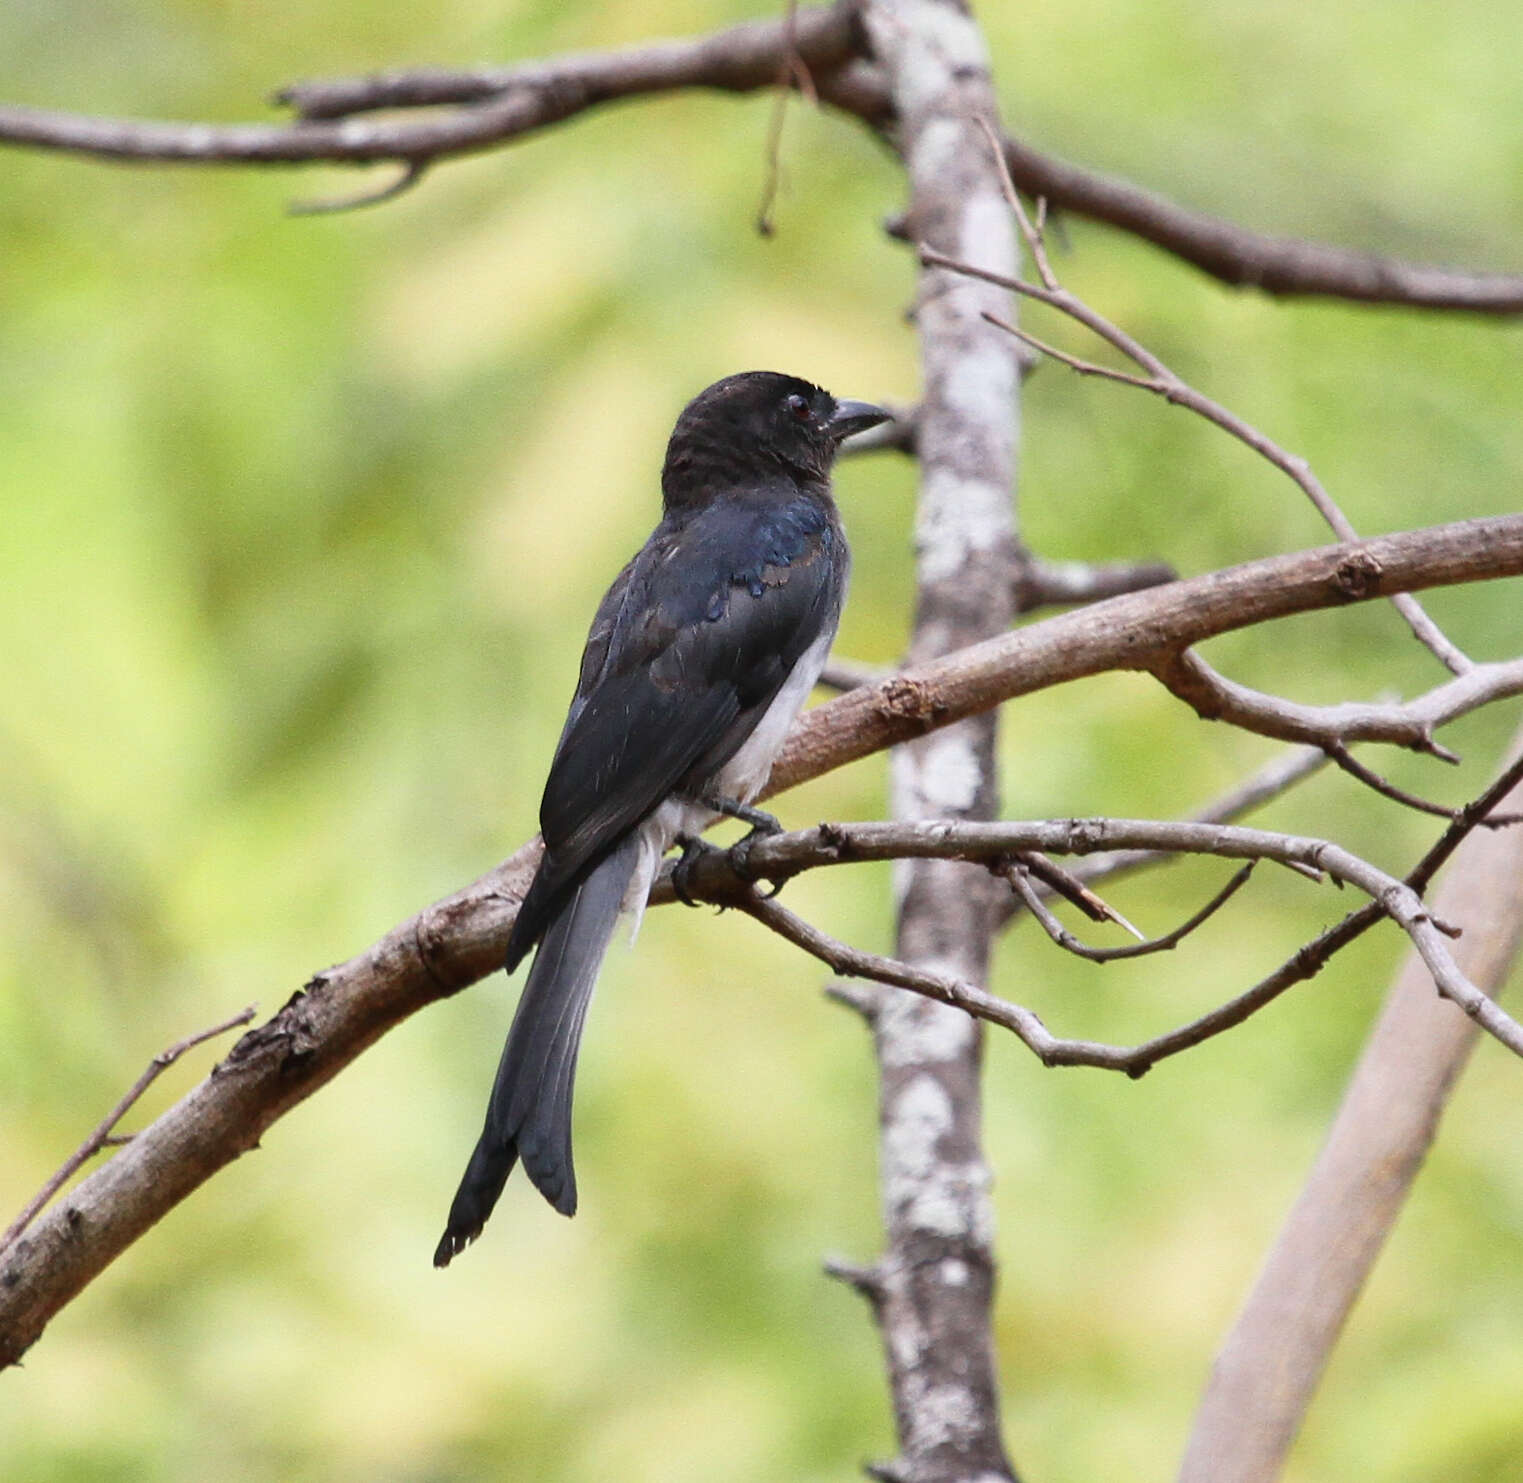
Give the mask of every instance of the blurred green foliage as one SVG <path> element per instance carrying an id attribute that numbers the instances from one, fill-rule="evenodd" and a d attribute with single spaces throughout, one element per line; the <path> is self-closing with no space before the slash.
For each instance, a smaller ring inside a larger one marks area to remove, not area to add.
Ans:
<path id="1" fill-rule="evenodd" d="M 370 213 L 290 220 L 285 202 L 355 185 L 342 171 L 138 170 L 0 153 L 0 1187 L 17 1208 L 158 1048 L 255 997 L 270 1011 L 309 975 L 485 869 L 528 835 L 590 608 L 655 516 L 658 459 L 675 411 L 710 378 L 749 365 L 794 370 L 846 394 L 912 400 L 911 263 L 877 226 L 903 199 L 893 162 L 849 122 L 792 109 L 776 239 L 754 235 L 769 101 L 691 95 L 625 106 L 433 174 L 412 194 Z M 514 992 L 500 977 L 406 1024 L 140 1243 L 55 1322 L 24 1368 L 0 1379 L 0 1476 L 31 1480 L 828 1480 L 893 1449 L 875 1337 L 858 1299 L 819 1276 L 821 1255 L 877 1250 L 873 1070 L 861 1027 L 819 998 L 820 970 L 742 920 L 663 910 L 606 970 L 584 1057 L 577 1121 L 585 1210 L 568 1225 L 515 1179 L 485 1239 L 445 1276 L 427 1260 L 477 1123 Z M 1002 1230 L 998 1335 L 1011 1452 L 1042 1483 L 1170 1476 L 1209 1358 L 1308 1162 L 1401 948 L 1386 931 L 1251 1025 L 1132 1084 L 1091 1071 L 1045 1072 L 1008 1040 L 990 1038 L 988 1135 Z M 1523 267 L 1523 13 L 1509 0 L 1327 6 L 1088 2 L 990 7 L 984 16 L 1010 124 L 1043 145 L 1257 227 L 1470 266 Z M 1497 322 L 1233 295 L 1142 245 L 1070 220 L 1058 264 L 1073 285 L 1203 387 L 1312 460 L 1354 520 L 1371 532 L 1514 508 L 1523 482 L 1522 329 Z M 1296 1483 L 1514 1480 L 1523 1466 L 1523 1163 L 1517 1156 L 1523 1068 L 1484 1045 L 1406 1219 L 1353 1322 L 1288 1476 Z M 329 5 L 14 0 L 0 12 L 0 94 L 81 111 L 240 119 L 282 80 L 401 64 L 506 59 L 707 28 L 756 10 L 689 3 Z M 1043 368 L 1025 395 L 1022 515 L 1031 544 L 1054 559 L 1167 558 L 1190 573 L 1324 539 L 1299 493 L 1213 429 L 1144 397 Z M 1010 709 L 1003 738 L 1010 813 L 1170 815 L 1207 801 L 1272 750 L 1196 720 L 1143 679 L 1113 675 Z M 1097 971 L 1020 930 L 1001 950 L 995 985 L 1070 1032 L 1131 1038 L 1185 1018 L 1257 976 L 1346 905 L 1323 888 L 1264 873 L 1225 916 L 1168 959 Z M 1242 680 L 1322 701 L 1427 686 L 1436 670 L 1388 610 L 1371 607 L 1221 640 L 1209 652 Z M 850 463 L 839 486 L 858 561 L 842 651 L 889 662 L 907 627 L 913 470 L 883 458 Z M 1275 826 L 1328 832 L 1394 868 L 1416 856 L 1434 827 L 1330 775 L 1267 814 Z M 849 939 L 882 947 L 891 921 L 885 870 L 797 881 L 791 902 Z M 1464 768 L 1382 756 L 1396 780 L 1458 801 L 1485 779 L 1517 708 L 1453 727 Z M 1479 656 L 1518 650 L 1518 585 L 1436 595 L 1432 609 Z M 874 759 L 780 801 L 786 820 L 882 815 L 884 768 Z M 1120 909 L 1157 931 L 1195 907 L 1223 871 L 1196 864 L 1117 888 Z M 180 1094 L 211 1061 L 205 1051 L 163 1079 L 142 1116 Z"/>

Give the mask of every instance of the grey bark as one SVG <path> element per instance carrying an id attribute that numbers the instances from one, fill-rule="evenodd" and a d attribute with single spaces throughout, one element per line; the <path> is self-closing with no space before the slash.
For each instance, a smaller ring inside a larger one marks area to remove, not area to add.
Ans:
<path id="1" fill-rule="evenodd" d="M 873 1294 L 884 1343 L 900 1452 L 888 1475 L 921 1483 L 1015 1478 L 1000 1435 L 998 1382 L 990 1329 L 995 1267 L 989 1170 L 981 1146 L 982 1027 L 959 1010 L 901 990 L 882 989 L 869 1008 L 880 1069 L 880 1164 L 886 1243 Z M 923 388 L 915 429 L 921 479 L 916 528 L 917 605 L 908 663 L 923 664 L 1005 630 L 1013 616 L 1018 557 L 1013 507 L 1019 357 L 1017 345 L 982 319 L 982 312 L 1010 313 L 1006 293 L 935 268 L 921 272 L 915 317 L 921 345 Z M 908 235 L 999 273 L 1014 270 L 1014 230 L 982 123 L 998 118 L 981 35 L 970 14 L 949 0 L 874 0 L 863 12 L 869 42 L 887 78 L 897 124 L 893 135 L 909 176 Z M 897 957 L 980 983 L 986 981 L 995 917 L 993 883 L 945 861 L 916 860 L 897 865 Z M 899 747 L 892 758 L 893 813 L 896 819 L 991 819 L 998 815 L 993 712 Z"/>

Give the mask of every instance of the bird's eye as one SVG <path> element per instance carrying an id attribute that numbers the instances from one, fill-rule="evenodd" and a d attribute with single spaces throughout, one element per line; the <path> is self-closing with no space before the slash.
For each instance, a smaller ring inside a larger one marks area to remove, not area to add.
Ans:
<path id="1" fill-rule="evenodd" d="M 797 421 L 804 422 L 809 420 L 811 413 L 810 403 L 804 396 L 795 393 L 788 396 L 784 405 L 791 416 Z"/>

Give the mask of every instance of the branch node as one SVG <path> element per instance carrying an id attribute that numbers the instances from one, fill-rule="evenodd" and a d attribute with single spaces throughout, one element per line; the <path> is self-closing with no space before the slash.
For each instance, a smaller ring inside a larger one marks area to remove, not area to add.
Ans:
<path id="1" fill-rule="evenodd" d="M 828 999 L 858 1013 L 870 1025 L 875 1024 L 880 1012 L 880 996 L 871 988 L 846 981 L 837 980 L 825 985 L 824 994 Z"/>
<path id="2" fill-rule="evenodd" d="M 423 177 L 431 161 L 423 156 L 401 162 L 402 166 L 400 173 L 383 187 L 345 196 L 299 200 L 287 203 L 287 214 L 294 216 L 307 216 L 342 213 L 378 205 L 396 198 L 417 184 Z"/>
<path id="3" fill-rule="evenodd" d="M 876 1306 L 883 1300 L 886 1282 L 883 1268 L 877 1264 L 867 1265 L 853 1263 L 841 1258 L 830 1257 L 823 1262 L 823 1270 L 827 1276 L 846 1284 Z"/>

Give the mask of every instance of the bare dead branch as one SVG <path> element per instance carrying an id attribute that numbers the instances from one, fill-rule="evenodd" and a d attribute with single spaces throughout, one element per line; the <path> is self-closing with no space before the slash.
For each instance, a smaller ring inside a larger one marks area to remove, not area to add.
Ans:
<path id="1" fill-rule="evenodd" d="M 1034 559 L 1024 565 L 1017 580 L 1016 606 L 1019 612 L 1028 613 L 1047 607 L 1083 604 L 1142 590 L 1176 580 L 1179 575 L 1172 566 L 1163 562 L 1109 563 L 1060 562 Z"/>
<path id="2" fill-rule="evenodd" d="M 1523 1057 L 1523 1029 L 1463 974 L 1444 939 L 1454 932 L 1424 907 L 1419 893 L 1441 863 L 1523 776 L 1522 759 L 1457 819 L 1405 880 L 1397 879 L 1328 841 L 1227 826 L 1105 819 L 1011 823 L 835 824 L 758 841 L 748 865 L 757 875 L 780 882 L 805 869 L 864 860 L 916 857 L 988 862 L 1020 849 L 1081 854 L 1108 847 L 1158 849 L 1309 867 L 1364 892 L 1369 902 L 1293 955 L 1284 965 L 1252 988 L 1186 1025 L 1129 1048 L 1053 1036 L 1032 1011 L 992 995 L 965 979 L 850 947 L 803 920 L 771 897 L 760 897 L 740 880 L 723 851 L 703 858 L 690 885 L 694 895 L 739 907 L 838 973 L 911 990 L 1012 1031 L 1046 1065 L 1086 1065 L 1139 1077 L 1158 1063 L 1240 1024 L 1295 984 L 1313 976 L 1340 950 L 1384 917 L 1405 931 L 1439 992 L 1512 1052 Z"/>
<path id="3" fill-rule="evenodd" d="M 1221 675 L 1191 649 L 1159 655 L 1148 670 L 1206 721 L 1221 719 L 1260 735 L 1323 747 L 1338 743 L 1385 742 L 1453 762 L 1456 755 L 1434 742 L 1435 730 L 1490 702 L 1523 693 L 1523 659 L 1475 665 L 1470 671 L 1406 702 L 1349 702 L 1327 707 L 1303 705 L 1238 684 Z"/>
<path id="4" fill-rule="evenodd" d="M 131 1141 L 132 1135 L 114 1135 L 113 1129 L 159 1076 L 192 1048 L 254 1020 L 258 1005 L 250 1005 L 237 1014 L 175 1043 L 158 1053 L 116 1105 L 49 1179 L 0 1237 L 0 1255 L 17 1240 L 37 1215 L 80 1167 L 104 1148 L 122 1146 Z"/>
<path id="5" fill-rule="evenodd" d="M 15 106 L 0 107 L 0 142 L 136 163 L 282 165 L 310 163 L 427 162 L 492 148 L 611 101 L 687 88 L 748 92 L 775 86 L 792 52 L 816 77 L 852 59 L 857 43 L 852 4 L 800 11 L 791 36 L 784 20 L 744 23 L 704 37 L 653 43 L 614 51 L 573 55 L 516 68 L 488 68 L 469 73 L 398 73 L 351 81 L 297 83 L 277 97 L 299 110 L 295 123 L 218 125 L 100 118 Z M 420 118 L 355 116 L 374 110 L 408 107 L 439 109 Z"/>
<path id="6" fill-rule="evenodd" d="M 1174 404 L 1188 408 L 1253 450 L 1292 480 L 1330 527 L 1343 540 L 1358 539 L 1355 529 L 1302 456 L 1291 454 L 1231 410 L 1194 389 L 1137 340 L 1059 284 L 1045 256 L 1040 237 L 1013 188 L 1008 194 L 1044 281 L 1040 286 L 961 263 L 922 244 L 920 260 L 1001 285 L 1068 315 L 1143 369 L 1143 377 L 1116 371 L 1068 355 L 993 315 L 990 319 L 1021 341 L 1077 370 L 1147 390 Z M 1410 594 L 1397 594 L 1391 600 L 1414 633 L 1453 674 L 1464 674 L 1473 663 L 1447 639 Z"/>
<path id="7" fill-rule="evenodd" d="M 1231 682 L 1190 649 L 1160 655 L 1149 670 L 1174 694 L 1191 706 L 1202 719 L 1220 720 L 1263 735 L 1318 745 L 1341 768 L 1380 794 L 1422 812 L 1451 818 L 1453 809 L 1401 789 L 1351 755 L 1349 742 L 1386 741 L 1453 762 L 1456 754 L 1434 741 L 1434 728 L 1489 702 L 1523 693 L 1523 659 L 1478 665 L 1435 689 L 1408 702 L 1346 703 L 1329 707 L 1305 706 Z"/>
<path id="8" fill-rule="evenodd" d="M 768 790 L 774 793 L 875 751 L 1020 695 L 1113 668 L 1150 669 L 1157 656 L 1270 618 L 1454 582 L 1523 574 L 1523 516 L 1497 516 L 1271 558 L 1093 604 L 1002 634 L 927 665 L 912 667 L 874 686 L 852 691 L 802 717 L 772 772 Z"/>
<path id="9" fill-rule="evenodd" d="M 428 1004 L 495 971 L 538 856 L 536 840 L 467 888 L 408 919 L 348 962 L 319 975 L 270 1021 L 247 1032 L 215 1071 L 24 1231 L 0 1259 L 0 1367 L 16 1362 L 63 1306 L 168 1211 L 257 1141 L 267 1128 L 319 1088 L 389 1029 Z M 1285 614 L 1368 599 L 1380 592 L 1523 573 L 1523 515 L 1465 522 L 1271 559 L 1099 603 L 1009 633 L 833 700 L 801 717 L 772 774 L 769 796 L 906 737 L 921 735 L 1014 696 L 1106 669 L 1145 666 L 1152 653 Z"/>
<path id="10" fill-rule="evenodd" d="M 1144 939 L 1136 944 L 1108 949 L 1090 947 L 1069 932 L 1047 907 L 1032 881 L 1029 869 L 1021 865 L 1012 865 L 999 872 L 1009 882 L 1053 941 L 1062 948 L 1088 961 L 1103 963 L 1144 956 L 1170 950 L 1218 912 L 1248 880 L 1256 862 L 1250 861 L 1234 874 L 1220 891 L 1198 911 L 1171 932 L 1154 939 Z"/>
<path id="11" fill-rule="evenodd" d="M 1276 798 L 1329 763 L 1326 753 L 1317 748 L 1297 748 L 1272 761 L 1235 787 L 1188 817 L 1191 823 L 1230 823 Z M 1180 857 L 1161 851 L 1134 850 L 1099 853 L 1067 866 L 1068 876 L 1085 884 L 1110 879 L 1175 860 Z M 1024 909 L 1024 904 L 1011 895 L 1001 904 L 1001 926 L 1010 924 Z"/>
<path id="12" fill-rule="evenodd" d="M 1332 742 L 1326 748 L 1329 758 L 1342 770 L 1379 794 L 1416 811 L 1439 817 L 1452 818 L 1457 817 L 1457 810 L 1417 795 L 1392 783 L 1386 778 L 1356 759 L 1342 742 Z"/>
<path id="13" fill-rule="evenodd" d="M 353 78 L 308 80 L 287 86 L 274 97 L 297 112 L 295 124 L 225 125 L 117 120 L 20 107 L 0 107 L 0 142 L 131 162 L 270 164 L 434 160 L 490 147 L 611 101 L 691 87 L 747 93 L 775 85 L 786 43 L 782 21 L 746 23 L 703 37 L 572 56 L 514 67 L 397 70 Z M 1147 240 L 1229 285 L 1285 296 L 1305 295 L 1498 315 L 1523 313 L 1523 276 L 1446 269 L 1256 232 L 1180 205 L 1131 182 L 1076 166 L 1007 136 L 1003 154 L 1015 184 L 1033 197 Z M 893 103 L 882 70 L 858 55 L 852 2 L 801 10 L 797 20 L 797 51 L 825 101 L 883 133 L 895 128 Z M 355 127 L 359 114 L 411 108 L 457 110 L 447 119 L 391 120 L 386 127 Z"/>
<path id="14" fill-rule="evenodd" d="M 1453 1016 L 1435 995 L 1423 960 L 1411 952 L 1364 1050 L 1323 1148 L 1210 1372 L 1179 1477 L 1181 1483 L 1269 1483 L 1278 1478 L 1337 1337 L 1401 1209 L 1476 1038 L 1475 1026 Z M 1523 940 L 1523 831 L 1513 830 L 1467 839 L 1441 884 L 1434 910 L 1466 926 L 1456 956 L 1467 975 L 1488 995 L 1500 991 Z M 1514 737 L 1512 756 L 1523 754 L 1523 732 Z"/>
<path id="15" fill-rule="evenodd" d="M 1019 189 L 1065 210 L 1125 230 L 1177 256 L 1226 284 L 1259 290 L 1274 296 L 1328 296 L 1357 301 L 1508 315 L 1523 312 L 1523 276 L 1441 269 L 1315 243 L 1256 232 L 1177 204 L 1130 181 L 1071 165 L 1016 138 L 1006 137 L 1003 154 Z"/>

